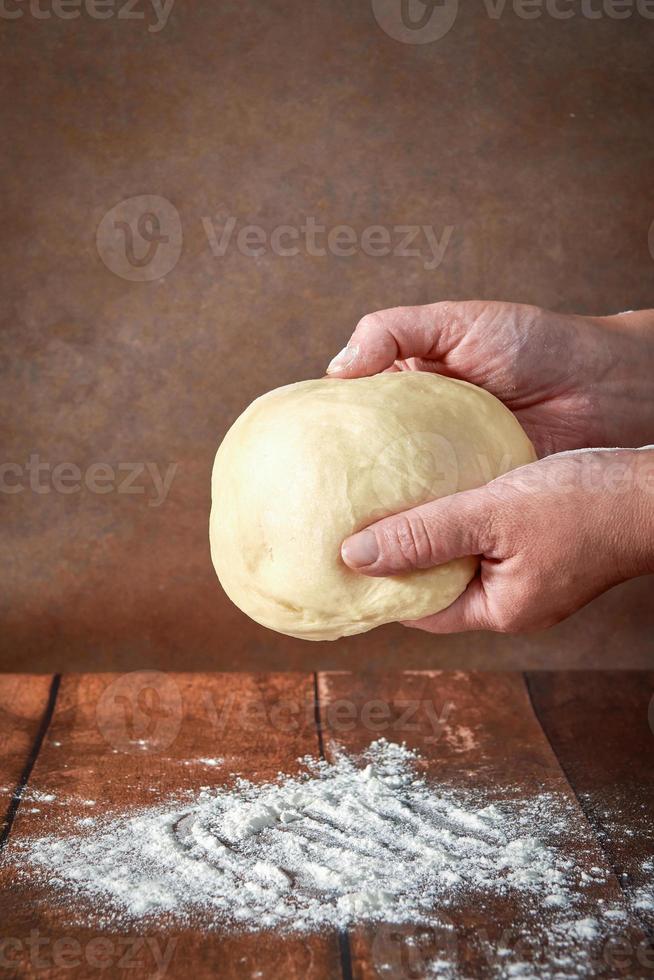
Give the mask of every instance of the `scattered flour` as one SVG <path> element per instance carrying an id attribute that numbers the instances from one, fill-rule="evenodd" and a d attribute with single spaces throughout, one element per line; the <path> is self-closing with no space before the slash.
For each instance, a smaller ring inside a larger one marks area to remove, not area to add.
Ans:
<path id="1" fill-rule="evenodd" d="M 654 885 L 650 884 L 635 889 L 633 897 L 634 906 L 637 910 L 645 912 L 654 912 Z"/>
<path id="2" fill-rule="evenodd" d="M 57 799 L 54 793 L 47 793 L 34 789 L 29 789 L 23 793 L 23 799 L 34 802 L 47 803 L 53 802 Z"/>
<path id="3" fill-rule="evenodd" d="M 184 760 L 183 764 L 187 766 L 194 766 L 199 764 L 208 767 L 219 767 L 224 763 L 224 759 L 220 757 L 200 757 L 202 758 Z"/>
<path id="4" fill-rule="evenodd" d="M 452 750 L 456 752 L 470 752 L 477 748 L 478 744 L 474 731 L 469 727 L 460 725 L 452 726 L 445 724 L 442 729 L 442 736 Z"/>
<path id="5" fill-rule="evenodd" d="M 619 921 L 622 911 L 589 905 L 604 921 L 588 917 L 587 890 L 603 879 L 603 870 L 593 866 L 586 875 L 561 842 L 570 840 L 576 816 L 565 799 L 546 793 L 526 801 L 510 791 L 493 804 L 475 794 L 430 785 L 419 773 L 419 758 L 410 750 L 382 739 L 372 744 L 360 760 L 341 755 L 332 764 L 305 758 L 299 776 L 283 775 L 263 786 L 239 778 L 228 788 L 205 787 L 193 796 L 123 814 L 77 819 L 66 831 L 24 841 L 16 859 L 25 875 L 37 876 L 58 889 L 79 914 L 81 897 L 90 898 L 88 917 L 103 922 L 130 921 L 163 914 L 169 919 L 230 929 L 305 932 L 346 927 L 355 922 L 430 924 L 464 904 L 483 906 L 488 899 L 512 902 L 540 925 L 544 915 L 561 949 L 584 949 L 610 920 Z M 568 963 L 562 955 L 552 976 L 585 976 L 578 955 L 568 951 Z M 531 976 L 529 963 L 503 963 L 494 976 Z"/>

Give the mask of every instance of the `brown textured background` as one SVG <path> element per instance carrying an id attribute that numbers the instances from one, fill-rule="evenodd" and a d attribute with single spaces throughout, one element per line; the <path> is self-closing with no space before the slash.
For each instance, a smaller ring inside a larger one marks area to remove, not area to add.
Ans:
<path id="1" fill-rule="evenodd" d="M 94 462 L 179 464 L 171 492 L 161 507 L 150 507 L 150 482 L 144 494 L 2 493 L 2 668 L 28 670 L 152 667 L 199 668 L 418 666 L 649 666 L 653 659 L 652 579 L 641 579 L 611 592 L 569 621 L 544 634 L 514 638 L 486 635 L 435 638 L 393 626 L 335 644 L 309 644 L 279 636 L 248 621 L 222 594 L 210 564 L 207 540 L 210 468 L 217 443 L 235 416 L 264 389 L 321 374 L 360 316 L 371 309 L 445 298 L 505 298 L 581 312 L 606 313 L 652 305 L 654 262 L 648 248 L 648 229 L 654 216 L 653 21 L 630 19 L 521 20 L 508 8 L 498 21 L 488 17 L 481 2 L 465 5 L 448 35 L 431 45 L 402 44 L 384 34 L 363 0 L 177 0 L 165 29 L 151 34 L 152 9 L 140 20 L 34 19 L 1 20 L 3 149 L 2 384 L 3 459 L 23 465 L 32 452 L 51 464 L 68 461 L 84 469 Z M 234 249 L 214 258 L 201 219 L 230 216 L 266 227 L 301 223 L 308 214 L 324 225 L 422 224 L 455 226 L 443 264 L 433 272 L 418 258 L 244 256 Z M 132 283 L 109 271 L 97 253 L 95 232 L 103 215 L 125 197 L 161 194 L 179 210 L 184 238 L 181 259 L 164 279 Z"/>

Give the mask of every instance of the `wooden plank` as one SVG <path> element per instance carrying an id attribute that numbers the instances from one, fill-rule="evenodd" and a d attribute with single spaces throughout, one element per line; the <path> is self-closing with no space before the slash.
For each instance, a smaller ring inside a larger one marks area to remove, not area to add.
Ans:
<path id="1" fill-rule="evenodd" d="M 31 754 L 39 735 L 42 723 L 47 710 L 52 678 L 48 675 L 0 674 L 0 846 L 4 842 L 17 805 L 23 779 L 28 773 Z"/>
<path id="2" fill-rule="evenodd" d="M 409 672 L 378 675 L 320 674 L 318 687 L 325 756 L 329 758 L 340 748 L 359 753 L 376 737 L 403 742 L 422 753 L 424 774 L 435 785 L 484 791 L 489 802 L 501 799 L 506 786 L 518 786 L 522 800 L 543 792 L 559 793 L 579 814 L 564 851 L 584 868 L 599 867 L 605 870 L 609 879 L 591 883 L 574 916 L 595 915 L 601 901 L 624 908 L 624 896 L 604 857 L 531 707 L 524 679 L 519 674 Z M 525 903 L 508 894 L 483 901 L 470 899 L 445 909 L 444 928 L 387 925 L 352 929 L 349 939 L 353 976 L 365 980 L 378 977 L 399 978 L 438 975 L 437 961 L 455 957 L 459 976 L 482 977 L 490 975 L 489 963 L 498 964 L 498 949 L 505 946 L 519 962 L 533 960 L 536 976 L 555 971 L 556 945 L 547 934 L 548 911 L 539 910 L 540 922 L 529 917 Z M 631 957 L 624 968 L 615 965 L 611 947 L 600 941 L 593 949 L 595 975 L 646 977 L 652 971 Z M 629 941 L 632 950 L 640 949 L 645 937 L 637 926 L 620 925 L 618 939 Z"/>
<path id="3" fill-rule="evenodd" d="M 654 868 L 644 871 L 643 864 L 654 857 L 654 673 L 616 671 L 612 672 L 532 672 L 527 677 L 535 710 L 590 823 L 597 834 L 606 857 L 626 892 L 634 902 L 636 913 L 648 929 L 654 934 L 654 890 L 651 885 Z M 637 901 L 649 884 L 650 903 Z"/>
<path id="4" fill-rule="evenodd" d="M 273 778 L 280 771 L 298 771 L 297 758 L 318 749 L 313 709 L 314 680 L 309 674 L 259 675 L 226 674 L 192 675 L 139 672 L 126 675 L 65 676 L 52 722 L 32 774 L 30 788 L 54 795 L 54 801 L 36 814 L 22 807 L 17 814 L 6 855 L 22 838 L 50 833 L 67 818 L 137 806 L 210 783 L 229 782 L 229 772 L 262 781 Z M 114 926 L 88 927 L 82 912 L 56 901 L 53 892 L 20 879 L 9 864 L 0 871 L 0 913 L 4 939 L 12 941 L 2 954 L 17 974 L 35 972 L 37 956 L 39 977 L 87 977 L 97 972 L 99 959 L 111 977 L 152 977 L 163 962 L 166 977 L 277 978 L 320 978 L 341 976 L 338 940 L 333 934 L 290 939 L 266 933 L 238 936 L 169 924 L 124 928 Z M 225 766 L 209 769 L 199 760 L 221 756 Z"/>
<path id="5" fill-rule="evenodd" d="M 297 757 L 322 748 L 329 759 L 337 746 L 357 753 L 379 736 L 406 743 L 422 752 L 426 776 L 451 787 L 474 787 L 499 796 L 506 785 L 518 785 L 525 798 L 549 790 L 575 799 L 556 758 L 536 720 L 519 674 L 409 673 L 383 676 L 321 675 L 319 715 L 324 729 L 320 742 L 315 729 L 312 678 L 308 675 L 171 675 L 154 672 L 64 678 L 54 716 L 32 774 L 28 791 L 54 795 L 52 803 L 19 807 L 7 850 L 26 836 L 52 832 L 66 814 L 71 817 L 163 799 L 170 793 L 222 780 L 225 769 L 262 781 L 282 770 L 295 771 Z M 352 931 L 351 937 L 320 936 L 299 940 L 264 934 L 243 937 L 169 926 L 122 929 L 115 927 L 90 928 L 44 889 L 16 878 L 9 864 L 0 871 L 1 966 L 22 975 L 36 972 L 45 977 L 87 977 L 103 966 L 110 976 L 152 976 L 157 968 L 172 978 L 191 970 L 199 977 L 339 977 L 421 977 L 443 951 L 452 953 L 452 938 L 465 977 L 485 976 L 499 943 L 518 943 L 526 922 L 521 904 L 509 898 L 446 910 L 453 931 L 388 925 Z M 609 696 L 605 687 L 590 699 L 597 707 L 620 712 L 620 725 L 603 727 L 609 746 L 604 760 L 592 760 L 593 737 L 587 738 L 586 756 L 574 756 L 574 743 L 579 740 L 578 707 L 565 691 L 550 702 L 550 711 L 570 712 L 561 745 L 578 761 L 566 772 L 576 789 L 590 759 L 596 767 L 595 799 L 612 806 L 605 766 L 624 776 L 627 757 L 632 768 L 633 786 L 623 777 L 623 797 L 627 803 L 648 769 L 641 757 L 651 748 L 642 725 L 634 738 L 630 721 L 648 700 L 634 686 L 631 695 Z M 606 863 L 580 810 L 576 839 L 569 842 L 570 855 L 602 867 Z M 623 951 L 622 965 L 610 971 L 599 961 L 596 976 L 651 976 L 651 964 L 625 959 Z M 600 898 L 617 905 L 622 896 L 615 878 L 588 891 L 588 914 L 592 915 Z M 641 931 L 621 927 L 619 939 L 634 951 L 642 941 Z M 225 768 L 208 772 L 200 759 L 218 756 L 227 759 Z M 610 681 L 616 690 L 625 677 L 620 673 Z"/>

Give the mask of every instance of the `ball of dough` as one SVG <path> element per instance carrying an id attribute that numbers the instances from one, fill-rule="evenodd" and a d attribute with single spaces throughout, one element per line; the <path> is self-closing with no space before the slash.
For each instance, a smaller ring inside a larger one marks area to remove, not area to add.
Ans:
<path id="1" fill-rule="evenodd" d="M 509 470 L 536 459 L 532 445 L 513 414 L 491 394 L 468 383 L 429 373 L 399 372 L 352 380 L 336 379 L 311 380 L 276 389 L 255 400 L 235 422 L 217 451 L 213 470 L 210 539 L 212 559 L 223 589 L 235 604 L 257 622 L 281 633 L 312 640 L 326 640 L 359 633 L 398 619 L 415 619 L 445 608 L 461 594 L 476 571 L 477 558 L 457 559 L 439 567 L 388 577 L 368 577 L 347 568 L 339 554 L 343 539 L 378 519 L 455 492 L 478 487 Z"/>

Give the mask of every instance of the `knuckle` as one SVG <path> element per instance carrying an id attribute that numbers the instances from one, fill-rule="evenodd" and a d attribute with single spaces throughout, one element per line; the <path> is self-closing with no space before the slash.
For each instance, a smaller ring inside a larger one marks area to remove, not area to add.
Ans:
<path id="1" fill-rule="evenodd" d="M 471 537 L 474 528 L 474 537 L 482 553 L 490 557 L 495 556 L 502 533 L 502 523 L 498 515 L 495 497 L 491 489 L 492 484 L 488 484 L 479 491 L 473 491 L 475 495 L 474 505 L 471 509 L 469 516 L 469 524 L 471 531 Z"/>
<path id="2" fill-rule="evenodd" d="M 499 531 L 496 515 L 492 507 L 485 507 L 479 517 L 479 539 L 483 549 L 484 553 L 491 554 L 497 550 L 497 546 Z"/>
<path id="3" fill-rule="evenodd" d="M 381 332 L 384 328 L 383 318 L 379 312 L 372 312 L 364 315 L 359 321 L 356 328 L 356 332 L 367 333 L 376 333 Z"/>
<path id="4" fill-rule="evenodd" d="M 404 565 L 408 565 L 415 568 L 426 568 L 433 564 L 431 540 L 423 518 L 419 515 L 412 515 L 410 519 L 408 516 L 400 516 L 389 526 L 387 540 L 390 552 L 402 559 Z"/>

